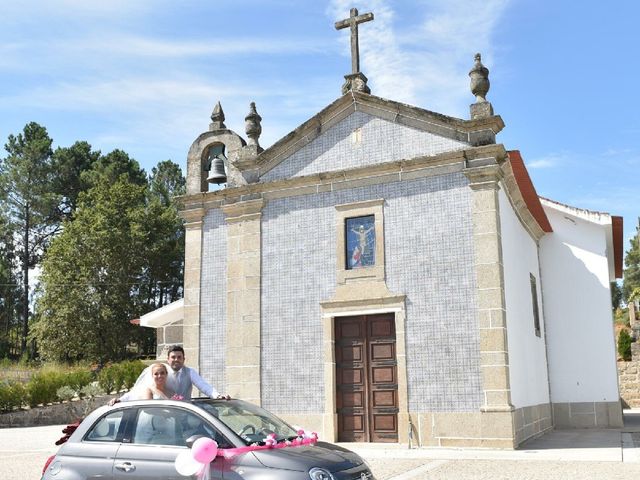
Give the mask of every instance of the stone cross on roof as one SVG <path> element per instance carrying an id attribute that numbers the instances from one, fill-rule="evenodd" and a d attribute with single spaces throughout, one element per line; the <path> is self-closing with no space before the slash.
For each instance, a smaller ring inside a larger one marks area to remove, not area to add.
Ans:
<path id="1" fill-rule="evenodd" d="M 351 45 L 352 67 L 352 74 L 360 73 L 359 56 L 358 31 L 358 24 L 374 20 L 373 13 L 366 13 L 358 16 L 358 10 L 355 8 L 350 8 L 350 17 L 346 19 L 336 22 L 335 25 L 336 30 L 350 27 L 351 33 Z"/>
<path id="2" fill-rule="evenodd" d="M 349 18 L 336 22 L 334 27 L 338 30 L 349 27 L 351 31 L 351 45 L 352 67 L 352 73 L 345 76 L 345 83 L 342 87 L 342 93 L 345 94 L 350 91 L 357 91 L 366 93 L 370 93 L 370 89 L 367 85 L 367 78 L 360 71 L 359 56 L 358 33 L 358 24 L 374 20 L 374 13 L 366 13 L 359 16 L 357 8 L 351 8 Z"/>

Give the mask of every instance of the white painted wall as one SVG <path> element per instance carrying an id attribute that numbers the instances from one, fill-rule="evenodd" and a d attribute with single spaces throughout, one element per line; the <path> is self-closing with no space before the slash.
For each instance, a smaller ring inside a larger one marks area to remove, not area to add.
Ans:
<path id="1" fill-rule="evenodd" d="M 540 250 L 545 318 L 547 331 L 549 371 L 552 402 L 578 402 L 615 401 L 619 399 L 610 293 L 610 281 L 611 261 L 607 259 L 607 235 L 611 230 L 611 219 L 609 215 L 575 209 L 543 200 L 543 206 L 554 231 L 544 236 L 540 244 Z"/>
<path id="2" fill-rule="evenodd" d="M 505 193 L 501 190 L 499 194 L 499 201 L 505 284 L 505 298 L 507 314 L 508 341 L 512 403 L 517 408 L 545 403 L 549 403 L 549 389 L 544 331 L 544 317 L 541 298 L 542 293 L 538 259 L 538 246 L 517 217 Z M 535 332 L 530 279 L 530 274 L 534 275 L 537 285 L 539 314 L 541 330 L 538 337 Z"/>

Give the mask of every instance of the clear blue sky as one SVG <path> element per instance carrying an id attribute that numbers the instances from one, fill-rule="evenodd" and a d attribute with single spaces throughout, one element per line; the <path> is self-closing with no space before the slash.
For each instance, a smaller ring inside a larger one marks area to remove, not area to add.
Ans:
<path id="1" fill-rule="evenodd" d="M 507 126 L 497 139 L 509 149 L 520 149 L 539 194 L 570 205 L 625 216 L 625 251 L 640 214 L 639 173 L 640 161 L 640 105 L 637 86 L 640 76 L 639 35 L 640 3 L 635 0 L 603 1 L 521 0 L 328 1 L 312 0 L 23 0 L 19 2 L 0 0 L 0 139 L 3 144 L 10 133 L 18 133 L 29 120 L 45 125 L 57 146 L 66 146 L 83 139 L 105 153 L 119 147 L 137 159 L 148 172 L 160 160 L 172 159 L 186 169 L 186 153 L 193 139 L 207 129 L 214 102 L 221 100 L 229 127 L 244 134 L 243 121 L 252 100 L 263 118 L 261 144 L 267 147 L 339 96 L 344 74 L 350 71 L 348 32 L 334 30 L 333 22 L 347 16 L 350 6 L 375 13 L 375 21 L 360 26 L 361 66 L 375 95 L 466 119 L 471 101 L 468 74 L 475 52 L 481 52 L 492 83 L 488 98 Z"/>

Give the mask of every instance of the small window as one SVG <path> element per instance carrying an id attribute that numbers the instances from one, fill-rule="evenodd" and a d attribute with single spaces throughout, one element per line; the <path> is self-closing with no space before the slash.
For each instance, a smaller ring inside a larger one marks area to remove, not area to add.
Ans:
<path id="1" fill-rule="evenodd" d="M 119 429 L 123 418 L 124 412 L 123 410 L 119 410 L 103 417 L 93 426 L 85 437 L 85 441 L 101 441 L 112 442 L 116 441 Z"/>
<path id="2" fill-rule="evenodd" d="M 539 311 L 536 278 L 530 273 L 530 281 L 532 302 L 533 314 L 534 326 L 535 334 L 539 337 L 541 336 L 540 325 Z"/>
<path id="3" fill-rule="evenodd" d="M 345 219 L 345 223 L 346 253 L 345 251 L 346 264 L 345 268 L 348 270 L 373 266 L 375 265 L 376 238 L 375 233 L 375 215 L 363 216 Z"/>

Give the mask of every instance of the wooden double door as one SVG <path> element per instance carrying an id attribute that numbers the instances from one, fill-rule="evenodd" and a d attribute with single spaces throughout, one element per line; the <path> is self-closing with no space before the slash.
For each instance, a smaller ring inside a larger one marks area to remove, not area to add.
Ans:
<path id="1" fill-rule="evenodd" d="M 393 314 L 342 317 L 335 318 L 336 399 L 338 419 L 338 441 L 347 442 L 398 442 L 398 396 L 395 321 Z"/>

